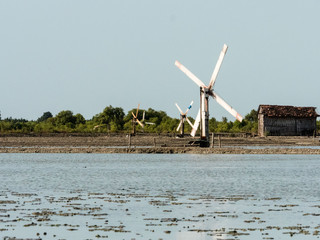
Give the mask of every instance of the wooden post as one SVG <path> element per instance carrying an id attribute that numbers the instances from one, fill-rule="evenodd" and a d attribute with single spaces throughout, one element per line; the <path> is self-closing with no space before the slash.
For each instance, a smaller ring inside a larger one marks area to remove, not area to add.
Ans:
<path id="1" fill-rule="evenodd" d="M 178 124 L 181 124 L 180 129 L 180 136 L 178 137 L 184 137 L 184 115 L 180 114 L 180 123 Z"/>
<path id="2" fill-rule="evenodd" d="M 131 134 L 129 134 L 129 140 L 128 147 L 131 148 Z"/>
<path id="3" fill-rule="evenodd" d="M 136 122 L 134 118 L 132 120 L 132 135 L 135 135 L 136 133 Z"/>
<path id="4" fill-rule="evenodd" d="M 219 148 L 221 148 L 221 136 L 219 134 L 218 138 L 219 144 Z"/>
<path id="5" fill-rule="evenodd" d="M 211 146 L 211 148 L 214 148 L 214 133 L 212 133 Z"/>
<path id="6" fill-rule="evenodd" d="M 153 140 L 154 144 L 154 149 L 156 146 L 156 140 L 154 136 Z"/>

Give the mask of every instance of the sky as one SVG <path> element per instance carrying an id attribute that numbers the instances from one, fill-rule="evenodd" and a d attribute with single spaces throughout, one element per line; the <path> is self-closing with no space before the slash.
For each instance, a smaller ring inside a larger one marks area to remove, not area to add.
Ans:
<path id="1" fill-rule="evenodd" d="M 74 114 L 81 113 L 87 120 L 104 110 L 105 106 L 122 107 L 126 113 L 140 104 L 140 108 L 162 110 L 172 117 L 180 117 L 175 102 L 184 110 L 193 99 L 193 106 L 188 115 L 195 118 L 199 108 L 199 87 L 174 65 L 175 60 L 179 61 L 207 85 L 223 45 L 227 44 L 229 48 L 223 62 L 213 90 L 243 116 L 262 104 L 305 106 L 317 107 L 317 112 L 320 113 L 320 83 L 319 79 L 320 37 L 319 25 L 320 19 L 320 1 L 316 0 L 251 1 L 247 0 L 202 0 L 198 1 L 182 0 L 163 0 L 159 1 L 141 0 L 97 0 L 93 1 L 73 0 L 56 0 L 52 1 L 36 0 L 23 1 L 11 0 L 0 0 L 0 109 L 2 117 L 24 118 L 30 120 L 35 120 L 48 110 L 54 115 L 63 110 L 71 110 Z M 234 118 L 212 99 L 210 99 L 210 116 L 220 120 L 224 116 L 234 122 Z"/>

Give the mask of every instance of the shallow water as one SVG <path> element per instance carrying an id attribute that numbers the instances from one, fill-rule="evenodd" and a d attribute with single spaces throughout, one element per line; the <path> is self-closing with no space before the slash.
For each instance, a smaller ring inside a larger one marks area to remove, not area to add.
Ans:
<path id="1" fill-rule="evenodd" d="M 53 239 L 216 239 L 315 239 L 320 238 L 320 174 L 320 156 L 316 155 L 185 155 L 83 154 L 0 154 L 0 235 L 3 239 L 7 237 Z"/>
<path id="2" fill-rule="evenodd" d="M 224 147 L 236 148 L 253 149 L 320 149 L 320 146 L 307 146 L 309 145 L 304 146 L 288 145 L 280 145 L 282 146 L 276 145 L 260 145 L 256 146 L 226 146 Z"/>

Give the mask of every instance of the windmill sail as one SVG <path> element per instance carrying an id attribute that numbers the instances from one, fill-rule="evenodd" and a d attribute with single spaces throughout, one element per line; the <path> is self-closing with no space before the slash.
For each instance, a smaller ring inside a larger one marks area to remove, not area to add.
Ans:
<path id="1" fill-rule="evenodd" d="M 220 54 L 219 58 L 217 62 L 211 78 L 210 81 L 208 88 L 211 89 L 212 89 L 213 86 L 217 77 L 219 71 L 223 60 L 228 48 L 228 47 L 225 43 L 223 47 L 223 48 Z"/>
<path id="2" fill-rule="evenodd" d="M 243 117 L 234 109 L 228 104 L 220 97 L 215 93 L 213 92 L 212 91 L 210 95 L 220 104 L 220 105 L 232 115 L 239 121 L 241 122 L 243 119 Z"/>
<path id="3" fill-rule="evenodd" d="M 200 109 L 199 109 L 195 122 L 193 126 L 193 128 L 190 135 L 193 137 L 195 137 L 195 135 L 200 123 Z"/>
<path id="4" fill-rule="evenodd" d="M 177 61 L 175 61 L 175 65 L 183 72 L 192 80 L 200 87 L 205 87 L 205 84 L 199 79 L 190 71 L 179 62 Z"/>

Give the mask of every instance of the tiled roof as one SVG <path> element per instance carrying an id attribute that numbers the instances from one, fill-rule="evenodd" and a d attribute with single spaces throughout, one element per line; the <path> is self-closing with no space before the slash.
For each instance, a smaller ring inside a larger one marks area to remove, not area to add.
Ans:
<path id="1" fill-rule="evenodd" d="M 311 117 L 315 117 L 320 116 L 315 112 L 316 108 L 314 107 L 300 107 L 290 106 L 270 105 L 260 105 L 258 111 L 259 114 L 261 114 L 265 115 L 269 117 L 293 117 L 302 118 Z"/>

